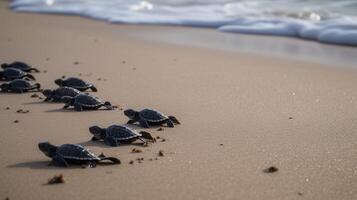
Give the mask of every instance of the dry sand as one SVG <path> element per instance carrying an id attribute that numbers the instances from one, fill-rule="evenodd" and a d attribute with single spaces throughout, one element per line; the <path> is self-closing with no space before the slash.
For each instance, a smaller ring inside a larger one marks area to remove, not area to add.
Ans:
<path id="1" fill-rule="evenodd" d="M 62 111 L 61 104 L 42 103 L 38 98 L 30 98 L 31 93 L 23 94 L 0 94 L 0 198 L 21 199 L 199 199 L 290 199 L 353 200 L 357 198 L 357 71 L 325 68 L 315 64 L 252 55 L 178 46 L 153 42 L 134 40 L 121 32 L 131 26 L 105 24 L 76 17 L 14 13 L 5 9 L 5 2 L 1 2 L 0 19 L 0 62 L 10 62 L 16 60 L 26 61 L 48 72 L 35 74 L 44 88 L 55 88 L 53 80 L 62 76 L 76 76 L 81 72 L 83 78 L 94 83 L 100 91 L 94 95 L 126 108 L 155 108 L 175 116 L 183 123 L 174 129 L 164 128 L 165 131 L 149 130 L 153 135 L 163 137 L 167 140 L 142 149 L 144 153 L 131 153 L 132 148 L 142 148 L 134 145 L 111 148 L 99 143 L 90 142 L 89 125 L 105 125 L 126 123 L 127 119 L 120 110 L 85 112 Z M 49 160 L 37 148 L 38 142 L 48 140 L 55 144 L 74 143 L 85 145 L 98 154 L 102 152 L 109 156 L 118 156 L 122 161 L 122 165 L 102 166 L 92 169 L 83 169 L 76 167 L 65 169 L 47 166 Z M 62 172 L 68 182 L 58 185 L 45 185 L 48 179 Z M 263 173 L 264 168 L 277 166 L 279 171 L 272 174 Z M 128 164 L 139 157 L 144 157 L 143 163 Z M 16 113 L 17 109 L 31 110 L 27 114 Z M 157 157 L 159 150 L 164 150 L 165 157 Z"/>

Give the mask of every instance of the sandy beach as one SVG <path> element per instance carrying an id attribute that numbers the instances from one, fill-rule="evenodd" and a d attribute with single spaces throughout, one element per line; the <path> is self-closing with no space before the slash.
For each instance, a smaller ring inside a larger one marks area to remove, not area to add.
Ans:
<path id="1" fill-rule="evenodd" d="M 0 93 L 0 198 L 13 200 L 28 199 L 129 199 L 177 200 L 182 199 L 242 199 L 259 200 L 268 199 L 355 200 L 357 196 L 357 70 L 345 69 L 333 65 L 326 67 L 320 64 L 253 54 L 178 45 L 138 39 L 129 36 L 127 30 L 149 30 L 150 26 L 115 25 L 74 16 L 63 16 L 17 13 L 7 10 L 7 2 L 0 2 L 0 63 L 18 60 L 27 62 L 40 69 L 42 73 L 34 74 L 43 88 L 56 88 L 54 80 L 63 76 L 77 76 L 95 84 L 99 91 L 93 94 L 122 108 L 112 111 L 77 112 L 62 109 L 63 104 L 45 103 L 41 99 L 29 97 L 35 93 L 15 94 Z M 128 119 L 121 109 L 154 108 L 178 118 L 182 124 L 162 131 L 152 128 L 147 131 L 164 139 L 147 147 L 135 145 L 111 147 L 99 142 L 92 142 L 88 127 L 94 125 L 106 126 L 126 123 Z M 38 149 L 37 144 L 42 141 L 49 141 L 57 145 L 68 143 L 82 144 L 97 154 L 102 153 L 120 158 L 123 164 L 85 169 L 75 166 L 65 169 L 48 165 L 50 160 Z M 65 176 L 66 184 L 47 185 L 47 180 L 60 172 Z M 264 168 L 275 166 L 280 170 L 271 174 L 263 173 Z M 131 153 L 133 148 L 143 149 L 143 153 Z M 18 109 L 30 110 L 29 114 L 17 113 Z M 157 156 L 160 150 L 164 151 L 164 156 Z M 145 158 L 140 164 L 136 158 Z"/>

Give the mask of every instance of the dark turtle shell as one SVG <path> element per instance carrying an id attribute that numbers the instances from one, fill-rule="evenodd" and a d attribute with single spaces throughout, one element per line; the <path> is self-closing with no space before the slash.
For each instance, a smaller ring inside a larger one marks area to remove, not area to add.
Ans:
<path id="1" fill-rule="evenodd" d="M 8 68 L 14 68 L 19 69 L 23 71 L 27 71 L 26 72 L 31 70 L 33 68 L 27 64 L 26 63 L 17 61 L 18 62 L 14 62 L 10 64 L 4 65 L 7 67 L 2 67 L 3 69 Z"/>
<path id="2" fill-rule="evenodd" d="M 106 130 L 106 135 L 114 138 L 118 140 L 119 141 L 125 141 L 137 138 L 141 136 L 141 134 L 132 129 L 129 128 L 125 126 L 117 125 L 111 125 L 113 126 L 109 126 Z"/>
<path id="3" fill-rule="evenodd" d="M 56 153 L 66 159 L 75 160 L 80 160 L 97 161 L 102 160 L 97 156 L 95 155 L 87 149 L 80 145 L 74 144 L 64 144 L 57 148 L 57 150 Z"/>
<path id="4" fill-rule="evenodd" d="M 90 84 L 81 79 L 73 77 L 69 77 L 71 78 L 68 78 L 64 80 L 63 80 L 66 85 L 70 87 L 77 88 L 75 89 L 81 88 L 85 89 L 90 87 L 93 85 L 91 84 Z"/>
<path id="5" fill-rule="evenodd" d="M 168 117 L 162 113 L 156 110 L 150 109 L 145 109 L 139 112 L 139 116 L 149 122 L 161 122 L 168 119 Z"/>
<path id="6" fill-rule="evenodd" d="M 34 87 L 29 81 L 21 79 L 16 79 L 9 82 L 9 88 L 12 89 L 25 89 L 25 90 L 34 88 Z"/>
<path id="7" fill-rule="evenodd" d="M 4 69 L 3 73 L 5 77 L 13 79 L 20 78 L 24 77 L 27 73 L 26 73 L 19 69 L 13 68 L 7 68 L 5 69 Z"/>
<path id="8" fill-rule="evenodd" d="M 96 107 L 103 104 L 103 103 L 104 102 L 99 99 L 91 95 L 85 94 L 80 94 L 76 96 L 75 95 L 75 99 L 74 103 L 77 103 L 83 106 L 88 107 Z"/>
<path id="9" fill-rule="evenodd" d="M 80 91 L 74 88 L 68 87 L 64 86 L 66 87 L 61 87 L 54 90 L 53 93 L 53 98 L 59 100 L 66 96 L 69 97 L 74 97 L 81 93 Z"/>

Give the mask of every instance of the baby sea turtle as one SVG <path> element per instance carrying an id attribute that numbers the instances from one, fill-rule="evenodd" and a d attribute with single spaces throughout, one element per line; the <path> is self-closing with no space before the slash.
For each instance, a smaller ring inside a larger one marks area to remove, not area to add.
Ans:
<path id="1" fill-rule="evenodd" d="M 45 97 L 46 95 L 46 99 L 43 101 L 51 101 L 51 100 L 55 102 L 63 102 L 62 98 L 66 96 L 69 97 L 74 97 L 81 93 L 80 91 L 74 88 L 68 87 L 60 87 L 58 88 L 53 90 L 47 89 L 42 92 Z"/>
<path id="2" fill-rule="evenodd" d="M 126 123 L 131 124 L 132 124 L 138 121 L 140 125 L 141 126 L 145 128 L 149 128 L 149 126 L 154 125 L 160 125 L 167 124 L 168 127 L 174 127 L 174 124 L 180 124 L 180 122 L 173 116 L 167 116 L 164 114 L 156 110 L 150 109 L 146 109 L 140 111 L 140 112 L 130 109 L 128 109 L 124 111 L 125 115 L 131 119 Z"/>
<path id="3" fill-rule="evenodd" d="M 94 92 L 97 92 L 97 89 L 93 84 L 85 82 L 85 81 L 79 78 L 73 77 L 69 77 L 69 78 L 62 80 L 64 79 L 56 79 L 55 82 L 58 85 L 62 87 L 63 86 L 73 87 L 74 88 L 80 91 L 84 91 L 88 89 L 90 89 Z"/>
<path id="4" fill-rule="evenodd" d="M 31 66 L 23 62 L 15 61 L 17 62 L 9 63 L 11 64 L 4 63 L 0 66 L 4 69 L 9 68 L 14 68 L 19 69 L 25 72 L 41 72 L 38 69 L 34 68 Z"/>
<path id="5" fill-rule="evenodd" d="M 94 135 L 91 139 L 95 141 L 100 140 L 104 140 L 105 143 L 111 146 L 117 146 L 121 144 L 125 144 L 134 142 L 138 139 L 146 143 L 146 139 L 152 142 L 155 142 L 155 140 L 151 135 L 150 133 L 143 131 L 138 132 L 125 126 L 119 125 L 112 125 L 107 128 L 101 128 L 97 126 L 93 126 L 89 128 L 90 133 Z"/>
<path id="6" fill-rule="evenodd" d="M 103 106 L 107 108 L 108 110 L 112 110 L 114 109 L 110 102 L 106 101 L 103 101 L 91 95 L 82 93 L 74 97 L 70 97 L 66 96 L 62 98 L 63 102 L 67 104 L 63 107 L 65 109 L 69 107 L 70 106 L 74 106 L 74 109 L 78 111 L 81 111 L 85 109 L 90 110 L 94 110 L 98 109 Z"/>
<path id="7" fill-rule="evenodd" d="M 17 79 L 28 78 L 34 80 L 36 80 L 34 76 L 23 71 L 15 68 L 7 68 L 2 71 L 0 71 L 0 78 L 1 80 L 5 80 L 7 81 Z"/>
<path id="8" fill-rule="evenodd" d="M 107 157 L 103 155 L 97 156 L 92 153 L 87 149 L 80 145 L 74 144 L 64 144 L 58 147 L 48 142 L 43 142 L 38 144 L 39 149 L 47 156 L 51 158 L 53 163 L 58 166 L 67 167 L 71 164 L 75 164 L 86 165 L 89 167 L 95 167 L 97 163 L 104 160 L 108 160 L 112 162 L 112 164 L 119 164 L 121 163 L 119 159 L 112 157 Z"/>
<path id="9" fill-rule="evenodd" d="M 1 92 L 9 92 L 22 93 L 35 90 L 39 91 L 41 86 L 40 85 L 39 83 L 32 84 L 32 83 L 26 80 L 20 79 L 15 79 L 17 80 L 13 80 L 7 83 L 4 83 L 0 85 Z"/>

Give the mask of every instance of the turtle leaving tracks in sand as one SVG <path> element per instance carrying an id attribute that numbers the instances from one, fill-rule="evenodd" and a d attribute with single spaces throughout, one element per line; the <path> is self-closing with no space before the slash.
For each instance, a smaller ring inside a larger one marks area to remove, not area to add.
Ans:
<path id="1" fill-rule="evenodd" d="M 63 102 L 67 104 L 62 108 L 66 109 L 70 106 L 74 106 L 74 109 L 77 111 L 90 110 L 95 110 L 100 108 L 101 107 L 105 107 L 109 110 L 113 110 L 114 109 L 110 102 L 100 100 L 100 99 L 88 94 L 86 94 L 82 93 L 74 97 L 69 97 L 67 96 L 62 98 Z"/>
<path id="2" fill-rule="evenodd" d="M 9 68 L 11 68 L 9 67 L 19 69 L 25 72 L 41 72 L 38 69 L 34 68 L 31 66 L 23 62 L 15 61 L 17 62 L 9 63 L 11 64 L 4 63 L 0 66 L 4 69 Z"/>
<path id="3" fill-rule="evenodd" d="M 93 135 L 92 139 L 93 141 L 104 140 L 105 143 L 111 146 L 118 146 L 121 144 L 126 144 L 131 143 L 137 140 L 138 139 L 144 142 L 145 143 L 147 143 L 146 139 L 147 140 L 153 142 L 155 142 L 155 140 L 150 133 L 143 131 L 138 132 L 125 126 L 119 125 L 112 125 L 107 128 L 101 128 L 98 126 L 93 126 L 89 128 L 90 133 L 94 134 Z"/>
<path id="4" fill-rule="evenodd" d="M 56 79 L 55 82 L 58 85 L 62 87 L 65 86 L 71 87 L 76 89 L 80 91 L 87 91 L 85 90 L 90 89 L 94 92 L 97 92 L 97 89 L 93 84 L 85 82 L 85 81 L 79 78 L 73 77 L 69 77 L 69 78 L 62 80 L 64 79 Z"/>
<path id="5" fill-rule="evenodd" d="M 125 115 L 131 119 L 126 123 L 131 124 L 132 124 L 138 121 L 141 127 L 148 128 L 151 126 L 167 124 L 168 127 L 174 127 L 174 124 L 180 124 L 180 122 L 173 116 L 167 116 L 164 114 L 156 110 L 150 109 L 144 109 L 139 112 L 132 109 L 128 109 L 124 111 Z"/>
<path id="6" fill-rule="evenodd" d="M 45 97 L 46 95 L 46 99 L 43 101 L 50 101 L 59 102 L 63 102 L 63 97 L 67 96 L 68 97 L 74 97 L 81 93 L 80 91 L 74 88 L 68 87 L 64 86 L 66 87 L 60 87 L 56 89 L 53 90 L 47 89 L 42 92 Z"/>
<path id="7" fill-rule="evenodd" d="M 36 80 L 34 76 L 23 71 L 19 69 L 13 68 L 7 68 L 2 71 L 0 71 L 0 79 L 3 80 L 7 81 L 17 79 L 28 78 L 32 80 Z"/>
<path id="8" fill-rule="evenodd" d="M 26 80 L 20 79 L 16 79 L 6 83 L 4 83 L 0 85 L 1 92 L 7 92 L 22 93 L 30 91 L 35 91 L 35 90 L 39 91 L 41 86 L 39 83 L 37 83 L 33 84 Z"/>
<path id="9" fill-rule="evenodd" d="M 90 167 L 95 167 L 97 163 L 98 163 L 104 160 L 108 160 L 112 162 L 112 164 L 119 164 L 121 163 L 119 159 L 112 157 L 106 157 L 103 155 L 97 156 L 92 153 L 87 149 L 80 145 L 74 144 L 64 144 L 60 146 L 55 146 L 48 142 L 44 142 L 38 144 L 39 149 L 47 156 L 51 158 L 53 163 L 58 166 L 64 167 L 68 167 L 69 164 L 73 164 L 86 165 Z"/>

